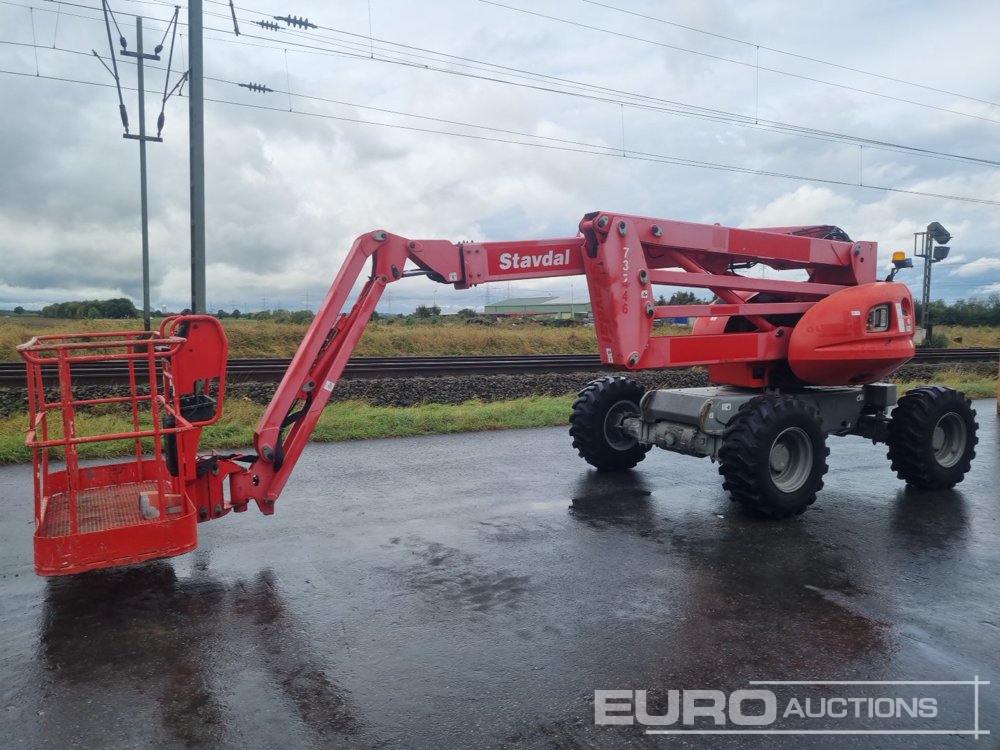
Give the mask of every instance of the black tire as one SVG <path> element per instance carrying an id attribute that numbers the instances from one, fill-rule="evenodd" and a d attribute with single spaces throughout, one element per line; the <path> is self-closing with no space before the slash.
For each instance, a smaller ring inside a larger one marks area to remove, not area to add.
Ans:
<path id="1" fill-rule="evenodd" d="M 601 471 L 618 471 L 632 468 L 642 461 L 652 446 L 639 443 L 636 439 L 623 433 L 620 428 L 620 420 L 627 416 L 638 416 L 640 412 L 639 404 L 645 390 L 641 384 L 630 378 L 617 376 L 600 378 L 591 382 L 580 391 L 572 409 L 570 433 L 573 439 L 572 445 L 586 461 Z"/>
<path id="2" fill-rule="evenodd" d="M 888 455 L 892 470 L 909 485 L 923 489 L 947 489 L 962 481 L 971 467 L 978 441 L 977 432 L 976 413 L 965 393 L 939 386 L 927 386 L 910 390 L 900 399 L 891 414 L 887 435 Z"/>
<path id="3" fill-rule="evenodd" d="M 719 452 L 720 472 L 724 479 L 723 485 L 733 500 L 740 502 L 756 512 L 774 519 L 789 518 L 800 514 L 815 501 L 817 492 L 823 487 L 823 477 L 827 470 L 826 458 L 829 452 L 815 407 L 791 396 L 761 396 L 747 401 L 726 428 Z"/>

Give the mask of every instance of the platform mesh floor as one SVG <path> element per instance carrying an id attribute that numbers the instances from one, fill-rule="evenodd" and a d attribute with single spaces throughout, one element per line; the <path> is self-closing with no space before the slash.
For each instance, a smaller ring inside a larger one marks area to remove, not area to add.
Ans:
<path id="1" fill-rule="evenodd" d="M 153 480 L 105 487 L 93 488 L 80 491 L 77 496 L 78 522 L 78 533 L 88 533 L 128 526 L 158 523 L 160 518 L 144 519 L 140 509 L 140 492 L 157 493 L 157 483 Z M 51 537 L 69 535 L 71 529 L 68 493 L 59 493 L 51 496 L 40 531 L 40 536 Z"/>

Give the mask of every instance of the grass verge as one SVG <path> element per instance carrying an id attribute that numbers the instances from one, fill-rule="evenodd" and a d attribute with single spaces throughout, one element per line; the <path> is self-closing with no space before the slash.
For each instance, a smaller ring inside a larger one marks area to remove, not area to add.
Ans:
<path id="1" fill-rule="evenodd" d="M 564 354 L 597 353 L 597 345 L 594 329 L 582 326 L 556 327 L 515 319 L 498 320 L 489 325 L 469 325 L 454 316 L 437 322 L 375 321 L 368 324 L 353 353 L 357 356 L 422 356 Z M 223 323 L 229 343 L 229 357 L 234 358 L 292 357 L 307 331 L 307 324 L 225 319 Z M 142 326 L 140 320 L 68 320 L 34 317 L 0 319 L 0 361 L 20 361 L 15 348 L 35 335 L 132 330 Z M 690 331 L 687 327 L 663 327 L 657 334 L 685 335 Z M 153 327 L 158 328 L 159 320 L 153 320 Z"/>
<path id="2" fill-rule="evenodd" d="M 360 402 L 340 402 L 330 405 L 324 412 L 312 436 L 313 441 L 323 442 L 540 427 L 567 424 L 574 395 L 560 396 L 536 396 L 507 401 L 489 402 L 470 401 L 460 405 L 430 404 L 404 408 L 376 407 Z M 264 408 L 246 400 L 228 400 L 223 420 L 205 429 L 199 446 L 205 449 L 249 448 L 252 444 L 254 428 Z M 31 452 L 23 443 L 28 416 L 21 414 L 0 419 L 0 464 L 24 463 L 31 461 Z M 118 414 L 79 414 L 77 421 L 78 435 L 89 435 L 131 430 L 130 418 Z M 134 449 L 131 440 L 83 444 L 79 455 L 86 458 L 106 458 L 130 455 Z M 151 441 L 144 440 L 144 452 L 151 453 L 153 449 Z"/>
<path id="3" fill-rule="evenodd" d="M 951 370 L 936 373 L 932 384 L 949 387 L 963 392 L 970 398 L 993 398 L 997 396 L 998 383 L 996 377 L 981 377 L 971 372 L 960 370 Z M 897 384 L 900 395 L 912 388 L 930 384 L 922 381 L 893 381 Z"/>

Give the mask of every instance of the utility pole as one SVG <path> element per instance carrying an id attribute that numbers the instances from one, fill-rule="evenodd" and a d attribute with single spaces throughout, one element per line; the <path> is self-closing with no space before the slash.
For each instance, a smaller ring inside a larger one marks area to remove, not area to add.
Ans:
<path id="1" fill-rule="evenodd" d="M 206 313 L 205 235 L 204 125 L 203 50 L 203 23 L 202 0 L 189 0 L 188 8 L 189 18 L 189 50 L 190 72 L 189 107 L 190 173 L 191 265 L 191 308 L 194 313 Z"/>
<path id="2" fill-rule="evenodd" d="M 142 17 L 136 16 L 137 46 L 136 53 L 125 50 L 121 51 L 122 57 L 136 57 L 138 90 L 139 134 L 135 135 L 127 133 L 123 134 L 124 139 L 139 140 L 140 158 L 141 229 L 142 237 L 143 312 L 144 330 L 151 331 L 150 306 L 150 291 L 147 188 L 146 141 L 163 142 L 161 137 L 147 136 L 145 130 L 145 113 L 144 60 L 160 61 L 159 54 L 143 54 L 143 38 Z"/>

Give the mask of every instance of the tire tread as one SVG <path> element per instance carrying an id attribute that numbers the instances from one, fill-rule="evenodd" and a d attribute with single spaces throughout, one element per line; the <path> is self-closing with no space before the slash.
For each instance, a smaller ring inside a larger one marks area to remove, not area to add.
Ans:
<path id="1" fill-rule="evenodd" d="M 941 386 L 924 386 L 910 390 L 898 401 L 889 421 L 887 443 L 891 469 L 909 485 L 923 489 L 947 489 L 962 481 L 976 455 L 975 447 L 978 443 L 976 413 L 971 407 L 971 402 L 963 392 Z M 937 465 L 928 457 L 926 443 L 935 423 L 950 408 L 963 417 L 969 430 L 966 451 L 957 464 L 946 469 Z"/>
<path id="2" fill-rule="evenodd" d="M 638 411 L 638 404 L 645 390 L 642 385 L 633 379 L 620 376 L 608 376 L 592 381 L 580 391 L 572 407 L 569 432 L 573 439 L 572 445 L 586 461 L 601 471 L 618 471 L 632 468 L 642 461 L 652 446 L 637 443 L 626 450 L 620 450 L 610 446 L 604 436 L 604 419 L 608 409 L 613 405 L 623 400 L 630 400 L 635 403 Z"/>
<path id="3" fill-rule="evenodd" d="M 819 465 L 819 474 L 810 490 L 792 507 L 779 503 L 771 493 L 777 490 L 760 479 L 764 471 L 762 463 L 768 460 L 761 440 L 771 425 L 805 417 L 819 426 L 818 415 L 814 407 L 790 395 L 776 396 L 759 396 L 744 403 L 726 428 L 719 452 L 719 472 L 723 477 L 723 487 L 733 499 L 760 514 L 777 519 L 787 518 L 801 514 L 816 500 L 816 493 L 823 488 L 823 477 L 828 469 L 826 459 L 830 450 L 823 441 L 820 451 L 814 453 L 814 459 Z"/>

